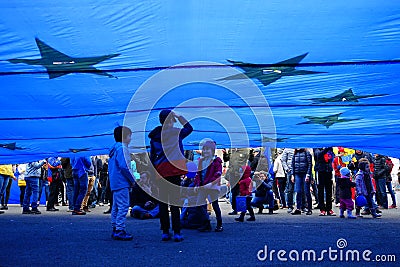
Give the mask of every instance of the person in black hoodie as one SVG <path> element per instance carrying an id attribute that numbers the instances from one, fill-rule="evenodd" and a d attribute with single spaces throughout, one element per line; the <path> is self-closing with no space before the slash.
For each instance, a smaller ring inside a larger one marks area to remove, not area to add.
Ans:
<path id="1" fill-rule="evenodd" d="M 316 174 L 318 183 L 318 195 L 320 211 L 320 216 L 326 216 L 324 215 L 334 216 L 336 215 L 332 209 L 332 192 L 333 180 L 332 182 L 333 175 L 332 173 L 333 169 L 332 165 L 335 155 L 334 155 L 332 147 L 328 147 L 324 148 L 318 148 L 314 149 L 315 167 Z"/>
<path id="2" fill-rule="evenodd" d="M 387 172 L 389 168 L 388 167 L 386 163 L 386 159 L 383 155 L 377 154 L 375 154 L 374 161 L 373 160 L 374 166 L 374 178 L 376 183 L 377 195 L 377 201 L 380 206 L 385 209 L 388 209 L 388 201 L 386 191 L 386 182 Z"/>

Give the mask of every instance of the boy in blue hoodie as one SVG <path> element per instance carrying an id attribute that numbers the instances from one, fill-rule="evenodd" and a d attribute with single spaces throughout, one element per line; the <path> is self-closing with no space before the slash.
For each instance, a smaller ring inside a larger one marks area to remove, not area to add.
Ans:
<path id="1" fill-rule="evenodd" d="M 114 138 L 116 142 L 110 151 L 109 156 L 109 167 L 108 165 L 110 186 L 113 196 L 113 205 L 111 215 L 111 222 L 113 229 L 112 238 L 116 240 L 121 240 L 125 241 L 134 239 L 131 234 L 126 233 L 125 228 L 126 215 L 129 208 L 129 188 L 134 185 L 135 181 L 130 168 L 130 155 L 128 150 L 128 146 L 131 141 L 131 130 L 127 127 L 123 126 L 119 126 L 114 129 Z"/>

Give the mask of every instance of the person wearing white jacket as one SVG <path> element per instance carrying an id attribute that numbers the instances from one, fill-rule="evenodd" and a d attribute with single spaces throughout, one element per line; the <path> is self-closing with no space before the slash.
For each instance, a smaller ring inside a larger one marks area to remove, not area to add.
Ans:
<path id="1" fill-rule="evenodd" d="M 282 208 L 287 208 L 285 197 L 286 180 L 287 180 L 285 172 L 282 163 L 282 157 L 283 149 L 278 149 L 277 151 L 278 155 L 274 162 L 274 165 L 273 170 L 275 174 L 275 178 L 277 179 L 278 183 L 279 195 L 280 203 L 282 204 Z"/>

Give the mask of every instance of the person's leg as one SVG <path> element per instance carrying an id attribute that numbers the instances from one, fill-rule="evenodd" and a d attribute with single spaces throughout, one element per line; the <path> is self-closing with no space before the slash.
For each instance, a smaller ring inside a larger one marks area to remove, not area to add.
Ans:
<path id="1" fill-rule="evenodd" d="M 70 179 L 66 179 L 66 193 L 68 201 L 68 205 L 69 207 L 68 209 L 72 211 L 74 208 L 74 181 L 71 177 Z"/>
<path id="2" fill-rule="evenodd" d="M 278 179 L 279 193 L 279 197 L 283 208 L 287 207 L 286 202 L 285 191 L 286 183 L 286 179 L 285 177 L 281 177 L 279 178 Z"/>
<path id="3" fill-rule="evenodd" d="M 76 211 L 80 211 L 81 209 L 82 202 L 84 198 L 87 191 L 88 183 L 88 176 L 85 172 L 78 180 L 79 184 L 79 190 L 77 198 L 75 203 L 74 204 L 74 210 Z"/>
<path id="4" fill-rule="evenodd" d="M 288 211 L 289 213 L 291 208 L 292 210 L 294 206 L 293 199 L 294 183 L 291 182 L 291 173 L 288 173 L 287 176 L 287 180 L 285 192 L 286 200 L 287 205 L 289 209 Z"/>
<path id="5" fill-rule="evenodd" d="M 10 177 L 8 184 L 6 188 L 5 197 L 5 202 L 4 204 L 6 208 L 7 206 L 9 201 L 10 195 L 10 191 L 12 183 L 12 179 Z"/>
<path id="6" fill-rule="evenodd" d="M 58 194 L 57 185 L 56 181 L 52 181 L 50 184 L 50 194 L 47 205 L 47 210 L 54 209 L 55 205 L 56 201 L 57 203 Z"/>
<path id="7" fill-rule="evenodd" d="M 128 188 L 125 188 L 114 191 L 114 202 L 116 203 L 113 205 L 118 207 L 116 213 L 117 213 L 116 217 L 115 226 L 117 231 L 125 231 L 126 227 L 125 220 L 126 222 L 126 216 L 128 212 L 129 208 L 129 190 Z"/>
<path id="8" fill-rule="evenodd" d="M 396 197 L 394 192 L 393 189 L 392 183 L 389 181 L 390 182 L 386 182 L 386 185 L 389 192 L 391 196 L 392 201 L 392 205 L 389 207 L 395 208 L 396 206 Z"/>
<path id="9" fill-rule="evenodd" d="M 82 201 L 81 208 L 82 209 L 86 211 L 89 211 L 87 206 L 89 197 L 90 197 L 91 192 L 93 188 L 95 179 L 94 176 L 90 176 L 89 178 L 88 176 L 88 184 L 87 189 L 85 193 L 84 197 Z"/>
<path id="10" fill-rule="evenodd" d="M 1 208 L 5 209 L 3 208 L 6 195 L 5 197 L 6 192 L 6 188 L 7 188 L 10 177 L 6 175 L 0 175 L 1 176 L 0 185 L 0 198 L 2 198 L 3 202 L 3 207 Z"/>
<path id="11" fill-rule="evenodd" d="M 379 195 L 380 195 L 381 204 L 386 210 L 388 207 L 388 203 L 386 191 L 386 179 L 377 179 L 376 182 L 377 190 Z"/>
<path id="12" fill-rule="evenodd" d="M 312 201 L 310 189 L 310 181 L 306 182 L 304 182 L 304 190 L 306 198 L 307 205 L 306 206 L 308 214 L 310 213 L 308 212 L 312 212 Z"/>
<path id="13" fill-rule="evenodd" d="M 26 185 L 25 194 L 23 204 L 23 212 L 27 212 L 31 209 L 29 209 L 31 194 L 32 196 L 32 188 L 31 181 L 32 183 L 32 178 L 28 177 L 25 177 Z"/>
<path id="14" fill-rule="evenodd" d="M 328 212 L 332 210 L 332 190 L 333 184 L 332 177 L 332 173 L 326 172 L 323 174 L 325 175 L 325 179 L 323 179 L 327 182 L 325 183 L 326 201 L 326 211 Z"/>
<path id="15" fill-rule="evenodd" d="M 302 202 L 302 195 L 303 189 L 302 191 L 303 183 L 303 176 L 298 174 L 295 174 L 294 192 L 296 193 L 296 208 L 297 210 L 301 210 Z"/>
<path id="16" fill-rule="evenodd" d="M 237 211 L 236 202 L 236 198 L 239 194 L 239 186 L 237 183 L 235 186 L 231 188 L 231 199 L 232 197 L 231 204 L 233 212 L 234 213 L 238 212 Z"/>
<path id="17" fill-rule="evenodd" d="M 274 206 L 275 202 L 274 204 L 274 196 L 272 191 L 270 189 L 268 192 L 267 190 L 266 197 L 266 201 L 269 207 L 269 214 L 273 214 Z"/>
<path id="18" fill-rule="evenodd" d="M 251 206 L 251 200 L 252 200 L 251 196 L 247 196 L 246 199 L 246 206 L 248 213 L 249 211 L 250 217 L 248 220 L 249 221 L 254 221 L 255 219 L 255 217 L 253 209 Z"/>
<path id="19" fill-rule="evenodd" d="M 34 178 L 32 178 L 31 186 L 32 188 L 32 201 L 31 203 L 32 211 L 36 211 L 37 209 L 38 204 L 39 186 L 39 179 L 41 178 L 36 177 Z"/>
<path id="20" fill-rule="evenodd" d="M 173 194 L 169 194 L 169 197 L 170 203 L 174 203 L 174 205 L 170 205 L 172 228 L 175 234 L 180 234 L 181 229 L 180 220 L 180 210 L 178 206 L 176 206 L 179 201 L 180 197 L 181 196 L 177 195 L 179 193 L 171 193 Z M 178 187 L 180 187 L 181 183 L 181 179 L 180 176 L 176 176 L 172 177 L 168 177 L 168 181 Z"/>
<path id="21" fill-rule="evenodd" d="M 25 190 L 26 186 L 21 186 L 19 187 L 20 189 L 20 205 L 22 208 L 24 199 L 25 194 Z"/>
<path id="22" fill-rule="evenodd" d="M 318 196 L 319 208 L 321 212 L 326 212 L 325 199 L 325 182 L 326 184 L 325 178 L 322 174 L 322 172 L 318 172 Z"/>

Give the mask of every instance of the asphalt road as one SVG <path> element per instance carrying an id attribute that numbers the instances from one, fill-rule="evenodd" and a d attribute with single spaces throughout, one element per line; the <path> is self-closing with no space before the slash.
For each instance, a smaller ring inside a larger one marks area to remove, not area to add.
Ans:
<path id="1" fill-rule="evenodd" d="M 67 207 L 60 207 L 60 212 L 46 212 L 44 207 L 39 207 L 42 211 L 42 215 L 21 215 L 22 207 L 12 205 L 5 214 L 0 214 L 0 266 L 215 266 L 269 266 L 273 265 L 286 266 L 349 266 L 400 266 L 400 253 L 399 249 L 400 239 L 400 209 L 384 210 L 382 219 L 374 219 L 370 217 L 353 220 L 336 217 L 320 217 L 315 209 L 312 216 L 300 215 L 296 216 L 287 214 L 286 210 L 278 210 L 272 215 L 256 215 L 256 221 L 240 223 L 234 221 L 235 216 L 229 216 L 230 206 L 224 202 L 220 202 L 223 214 L 224 231 L 220 233 L 213 232 L 201 233 L 196 230 L 183 230 L 185 240 L 180 243 L 161 241 L 161 233 L 158 219 L 143 221 L 127 217 L 127 230 L 135 236 L 133 241 L 116 241 L 111 239 L 110 216 L 102 214 L 106 207 L 97 207 L 85 216 L 73 216 L 66 212 Z M 215 228 L 215 218 L 212 214 L 212 223 Z M 376 261 L 384 258 L 386 262 Z M 299 260 L 295 259 L 298 252 Z M 360 258 L 357 262 L 357 252 Z"/>

